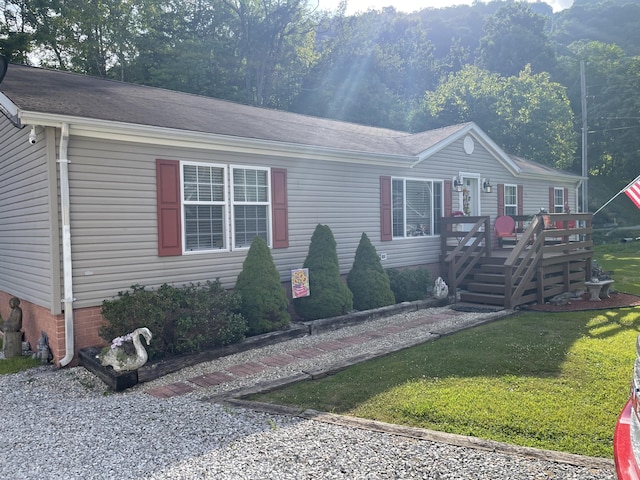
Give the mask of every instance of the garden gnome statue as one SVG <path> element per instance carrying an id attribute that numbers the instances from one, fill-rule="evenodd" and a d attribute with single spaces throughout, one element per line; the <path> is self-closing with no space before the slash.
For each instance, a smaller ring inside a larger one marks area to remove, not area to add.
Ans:
<path id="1" fill-rule="evenodd" d="M 442 278 L 443 277 L 438 277 L 435 282 L 434 291 L 434 297 L 437 299 L 444 299 L 448 298 L 449 293 L 447 285 Z"/>
<path id="2" fill-rule="evenodd" d="M 9 318 L 0 324 L 0 330 L 4 332 L 3 347 L 5 358 L 10 358 L 20 356 L 22 351 L 22 332 L 20 331 L 22 327 L 22 310 L 19 306 L 21 301 L 16 297 L 12 297 L 9 302 L 11 308 L 11 312 Z"/>

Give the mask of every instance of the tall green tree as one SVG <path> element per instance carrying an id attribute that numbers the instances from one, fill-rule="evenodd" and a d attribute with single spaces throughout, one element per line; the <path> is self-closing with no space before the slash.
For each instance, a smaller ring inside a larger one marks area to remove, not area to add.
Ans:
<path id="1" fill-rule="evenodd" d="M 420 130 L 470 121 L 474 121 L 495 141 L 510 153 L 554 167 L 567 169 L 572 166 L 577 146 L 577 140 L 573 127 L 574 118 L 564 87 L 552 81 L 548 73 L 533 74 L 528 66 L 517 76 L 505 78 L 476 67 L 469 66 L 457 73 L 452 75 L 434 91 L 426 92 L 422 106 L 413 116 L 413 130 Z"/>
<path id="2" fill-rule="evenodd" d="M 555 60 L 555 54 L 545 30 L 545 19 L 542 15 L 536 14 L 527 2 L 510 2 L 498 9 L 495 14 L 486 21 L 484 28 L 484 35 L 480 41 L 480 49 L 479 66 L 505 76 L 516 76 L 528 63 L 534 72 L 548 71 L 553 67 Z"/>
<path id="3" fill-rule="evenodd" d="M 313 58 L 314 24 L 305 0 L 222 0 L 233 14 L 234 18 L 232 25 L 234 38 L 237 39 L 236 51 L 244 66 L 244 87 L 247 103 L 264 106 L 282 106 L 274 96 L 278 83 L 289 83 L 288 88 L 296 88 Z"/>
<path id="4" fill-rule="evenodd" d="M 613 176 L 623 184 L 635 178 L 640 172 L 637 165 L 640 154 L 640 86 L 640 57 L 627 55 L 618 45 L 583 41 L 569 45 L 567 54 L 560 58 L 560 67 L 557 74 L 569 87 L 568 91 L 576 111 L 581 111 L 581 91 L 579 86 L 580 70 L 580 62 L 584 62 L 585 72 L 588 136 L 587 147 L 589 172 L 590 176 Z"/>
<path id="5" fill-rule="evenodd" d="M 498 131 L 499 120 L 496 105 L 504 90 L 504 80 L 498 74 L 487 71 L 475 66 L 467 65 L 458 72 L 450 74 L 434 89 L 425 93 L 421 107 L 413 112 L 411 127 L 413 131 L 418 131 L 473 121 L 486 131 Z"/>
<path id="6" fill-rule="evenodd" d="M 438 77 L 433 56 L 433 48 L 427 37 L 426 31 L 418 18 L 397 12 L 391 7 L 379 12 L 371 11 L 352 17 L 338 16 L 326 27 L 331 33 L 319 47 L 320 57 L 305 82 L 301 94 L 293 106 L 294 110 L 303 113 L 387 128 L 406 129 L 406 113 L 408 106 L 421 97 L 425 90 L 436 85 Z"/>

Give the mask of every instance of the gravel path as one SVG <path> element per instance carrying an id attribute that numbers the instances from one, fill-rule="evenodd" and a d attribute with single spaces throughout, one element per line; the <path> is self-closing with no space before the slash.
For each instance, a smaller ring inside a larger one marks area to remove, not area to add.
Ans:
<path id="1" fill-rule="evenodd" d="M 247 361 L 254 355 L 275 354 L 293 346 L 300 347 L 353 334 L 364 328 L 375 328 L 425 315 L 425 310 L 379 320 L 363 325 L 294 340 L 235 355 L 190 368 L 121 393 L 107 393 L 102 382 L 82 367 L 58 370 L 53 367 L 41 367 L 16 374 L 0 376 L 0 447 L 3 451 L 0 473 L 1 479 L 345 479 L 553 479 L 615 480 L 612 466 L 595 463 L 590 466 L 578 466 L 416 439 L 364 429 L 325 423 L 296 417 L 236 408 L 202 400 L 212 395 L 289 375 L 324 361 L 328 363 L 345 360 L 332 355 L 314 359 L 308 364 L 273 369 L 250 378 L 168 399 L 155 398 L 145 393 L 147 389 Z M 380 344 L 355 347 L 339 354 L 345 357 L 358 355 L 358 348 L 388 348 L 389 341 L 401 346 L 432 334 L 434 325 L 379 340 Z M 447 315 L 437 324 L 438 329 L 460 328 L 482 321 L 486 314 Z M 428 309 L 433 314 L 443 313 L 443 309 Z"/>

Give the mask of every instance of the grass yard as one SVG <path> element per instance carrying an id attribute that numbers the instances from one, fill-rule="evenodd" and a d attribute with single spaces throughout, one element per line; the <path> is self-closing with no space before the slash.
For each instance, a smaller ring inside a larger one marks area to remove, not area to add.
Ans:
<path id="1" fill-rule="evenodd" d="M 608 245 L 595 246 L 596 259 L 602 268 L 605 270 L 614 272 L 615 288 L 620 291 L 631 294 L 640 295 L 640 240 L 628 243 L 623 243 Z"/>
<path id="2" fill-rule="evenodd" d="M 479 437 L 521 445 L 593 456 L 612 457 L 612 436 L 617 417 L 628 397 L 635 354 L 635 342 L 640 326 L 640 307 L 612 311 L 551 314 L 529 313 L 517 315 L 353 367 L 325 379 L 300 383 L 252 399 L 280 404 L 294 405 L 391 423 Z"/>
<path id="3" fill-rule="evenodd" d="M 9 359 L 0 359 L 0 375 L 3 374 L 17 373 L 17 372 L 38 366 L 40 363 L 37 359 L 33 359 L 30 357 L 21 357 L 23 356 Z M 0 351 L 2 348 L 2 339 L 0 336 Z"/>
<path id="4" fill-rule="evenodd" d="M 586 455 L 612 458 L 613 432 L 617 417 L 628 398 L 635 356 L 635 342 L 640 329 L 640 307 L 609 310 L 557 313 L 527 312 L 353 367 L 325 379 L 299 383 L 267 394 L 250 397 L 259 401 L 298 406 L 403 425 L 479 437 L 521 445 Z M 598 246 L 597 257 L 603 269 L 613 270 L 617 290 L 640 295 L 640 251 L 635 243 Z"/>

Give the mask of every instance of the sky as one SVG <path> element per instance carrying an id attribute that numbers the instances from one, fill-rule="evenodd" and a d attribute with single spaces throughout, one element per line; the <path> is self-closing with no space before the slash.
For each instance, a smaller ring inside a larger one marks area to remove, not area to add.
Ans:
<path id="1" fill-rule="evenodd" d="M 379 10 L 388 6 L 392 6 L 399 11 L 409 13 L 427 8 L 440 8 L 457 5 L 471 5 L 474 0 L 348 0 L 347 14 L 352 14 L 373 9 Z M 568 8 L 572 5 L 573 0 L 545 0 L 545 3 L 550 4 L 555 12 Z M 340 2 L 340 0 L 310 0 L 310 5 L 318 1 L 320 9 L 325 10 L 335 10 Z"/>

